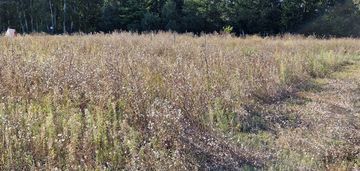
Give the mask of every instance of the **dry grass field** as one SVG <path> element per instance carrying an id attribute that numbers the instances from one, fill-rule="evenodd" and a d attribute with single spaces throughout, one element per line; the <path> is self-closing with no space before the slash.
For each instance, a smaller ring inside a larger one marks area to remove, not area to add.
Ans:
<path id="1" fill-rule="evenodd" d="M 225 35 L 208 35 L 204 36 L 176 35 L 169 33 L 147 34 L 117 33 L 108 35 L 47 36 L 43 35 L 21 36 L 14 39 L 0 38 L 0 170 L 217 170 L 355 170 L 360 168 L 360 63 L 360 41 L 356 39 L 329 39 L 325 40 L 292 36 L 260 38 L 256 37 L 237 38 Z"/>

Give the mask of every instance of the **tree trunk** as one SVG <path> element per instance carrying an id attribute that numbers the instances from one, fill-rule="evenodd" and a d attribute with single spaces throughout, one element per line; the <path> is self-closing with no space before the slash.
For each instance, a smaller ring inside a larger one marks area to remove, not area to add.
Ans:
<path id="1" fill-rule="evenodd" d="M 67 3 L 66 5 L 66 0 L 64 0 L 64 4 L 63 9 L 64 11 L 63 16 L 64 14 L 63 19 L 63 33 L 67 33 L 66 28 L 66 7 Z"/>
<path id="2" fill-rule="evenodd" d="M 16 9 L 17 9 L 18 16 L 21 29 L 22 29 L 22 32 L 25 32 L 25 29 L 23 24 L 22 21 L 21 13 L 19 9 L 19 4 Z"/>
<path id="3" fill-rule="evenodd" d="M 30 0 L 30 20 L 31 28 L 31 32 L 34 32 L 34 28 L 35 28 L 34 24 L 33 11 L 33 2 L 34 1 Z"/>
<path id="4" fill-rule="evenodd" d="M 50 29 L 53 34 L 55 29 L 56 28 L 55 23 L 54 14 L 53 9 L 53 5 L 51 0 L 49 0 L 49 4 L 51 16 L 51 28 Z"/>
<path id="5" fill-rule="evenodd" d="M 26 31 L 28 34 L 29 30 L 28 24 L 25 12 L 23 10 L 23 17 L 25 25 Z"/>

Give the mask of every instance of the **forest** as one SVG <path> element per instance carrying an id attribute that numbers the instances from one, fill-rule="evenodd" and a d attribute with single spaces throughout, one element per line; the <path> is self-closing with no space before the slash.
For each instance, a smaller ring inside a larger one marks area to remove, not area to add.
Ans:
<path id="1" fill-rule="evenodd" d="M 329 36 L 343 37 L 348 36 L 356 37 L 360 35 L 360 18 L 357 0 L 0 0 L 0 31 L 4 31 L 9 27 L 17 29 L 21 33 L 42 32 L 56 34 L 83 32 L 85 33 L 123 31 L 141 32 L 160 31 L 173 31 L 181 33 L 191 32 L 196 33 L 231 32 L 237 35 L 249 34 L 268 35 L 275 35 L 287 33 L 297 33 L 306 35 Z"/>

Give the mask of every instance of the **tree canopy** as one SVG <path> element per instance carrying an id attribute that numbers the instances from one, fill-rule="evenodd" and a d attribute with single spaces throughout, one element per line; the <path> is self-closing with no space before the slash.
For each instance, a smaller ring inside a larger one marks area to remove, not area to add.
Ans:
<path id="1" fill-rule="evenodd" d="M 313 34 L 323 36 L 359 36 L 360 22 L 360 16 L 358 6 L 360 0 L 90 0 L 1 0 L 0 5 L 0 30 L 4 31 L 8 27 L 16 28 L 20 33 L 43 32 L 51 33 L 96 32 L 111 32 L 117 30 L 121 30 L 142 32 L 163 30 L 168 31 L 201 33 L 202 32 L 221 32 L 226 26 L 232 26 L 234 34 L 259 34 L 263 35 L 289 33 Z"/>

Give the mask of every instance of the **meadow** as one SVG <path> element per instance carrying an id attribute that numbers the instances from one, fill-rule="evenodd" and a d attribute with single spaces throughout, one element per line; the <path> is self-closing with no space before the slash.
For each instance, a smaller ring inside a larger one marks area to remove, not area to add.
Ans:
<path id="1" fill-rule="evenodd" d="M 116 33 L 110 34 L 48 36 L 42 35 L 20 36 L 14 39 L 0 38 L 0 170 L 165 170 L 249 170 L 253 169 L 276 170 L 337 170 L 360 169 L 360 118 L 356 103 L 350 104 L 356 97 L 360 97 L 360 81 L 356 82 L 357 65 L 360 54 L 360 44 L 358 39 L 347 38 L 339 39 L 322 39 L 287 35 L 280 37 L 233 37 L 229 35 L 201 35 L 162 33 L 152 34 Z M 352 82 L 335 81 L 352 78 Z M 331 108 L 332 113 L 324 112 L 324 108 Z M 351 99 L 339 99 L 337 95 L 342 97 Z M 344 93 L 348 85 L 348 94 Z"/>

